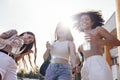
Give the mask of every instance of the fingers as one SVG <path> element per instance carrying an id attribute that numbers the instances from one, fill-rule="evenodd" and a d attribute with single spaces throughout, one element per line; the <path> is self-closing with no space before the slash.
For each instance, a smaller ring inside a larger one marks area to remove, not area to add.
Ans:
<path id="1" fill-rule="evenodd" d="M 85 41 L 86 39 L 89 43 L 92 39 L 92 34 L 91 33 L 87 33 L 86 31 L 84 38 L 85 36 Z"/>
<path id="2" fill-rule="evenodd" d="M 46 43 L 46 48 L 49 49 L 51 45 L 48 40 Z"/>
<path id="3" fill-rule="evenodd" d="M 19 47 L 20 45 L 20 41 L 18 40 L 10 40 L 8 41 L 9 45 L 16 47 Z"/>
<path id="4" fill-rule="evenodd" d="M 81 67 L 77 66 L 76 67 L 72 69 L 72 73 L 80 73 L 80 68 Z"/>

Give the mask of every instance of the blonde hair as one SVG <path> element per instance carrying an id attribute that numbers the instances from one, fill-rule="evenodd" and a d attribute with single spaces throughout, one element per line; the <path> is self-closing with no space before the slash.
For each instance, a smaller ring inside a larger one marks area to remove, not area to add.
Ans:
<path id="1" fill-rule="evenodd" d="M 58 32 L 61 28 L 65 33 L 67 35 L 65 36 L 66 38 L 66 40 L 73 41 L 73 37 L 71 32 L 70 29 L 61 22 L 59 22 L 56 27 L 55 34 L 55 40 L 58 40 L 59 39 Z M 63 33 L 63 35 L 64 35 L 64 34 Z"/>

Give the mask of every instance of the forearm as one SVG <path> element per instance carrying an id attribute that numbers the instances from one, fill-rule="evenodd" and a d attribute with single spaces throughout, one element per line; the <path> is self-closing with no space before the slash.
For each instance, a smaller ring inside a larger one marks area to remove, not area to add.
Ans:
<path id="1" fill-rule="evenodd" d="M 50 50 L 48 49 L 47 49 L 44 54 L 43 57 L 44 61 L 47 60 L 50 54 Z"/>
<path id="2" fill-rule="evenodd" d="M 70 55 L 71 63 L 72 63 L 72 67 L 76 67 L 74 66 L 78 65 L 77 56 L 76 55 L 76 51 L 75 44 L 73 42 L 69 42 Z"/>
<path id="3" fill-rule="evenodd" d="M 116 39 L 111 39 L 113 40 L 99 40 L 98 43 L 100 45 L 113 46 L 120 46 L 120 41 Z"/>
<path id="4" fill-rule="evenodd" d="M 6 39 L 8 39 L 12 36 L 18 33 L 17 32 L 17 31 L 13 29 L 14 30 L 10 30 L 5 32 L 0 35 L 0 44 L 8 44 L 8 40 Z"/>
<path id="5" fill-rule="evenodd" d="M 17 31 L 13 29 L 11 30 L 7 30 L 9 31 L 3 32 L 0 36 L 2 38 L 7 39 L 12 36 L 18 33 L 17 32 Z"/>
<path id="6" fill-rule="evenodd" d="M 8 41 L 4 39 L 0 38 L 0 44 L 6 44 L 4 45 L 8 44 Z"/>
<path id="7" fill-rule="evenodd" d="M 25 55 L 26 54 L 21 54 L 17 56 L 15 56 L 15 60 L 18 61 L 24 57 Z"/>
<path id="8" fill-rule="evenodd" d="M 120 46 L 120 41 L 118 39 L 114 39 L 110 44 L 113 46 Z"/>
<path id="9" fill-rule="evenodd" d="M 76 55 L 72 54 L 70 56 L 72 67 L 75 68 L 78 64 L 79 63 Z"/>
<path id="10" fill-rule="evenodd" d="M 32 52 L 34 51 L 30 50 L 28 52 L 20 54 L 16 56 L 15 57 L 16 60 L 18 61 L 23 58 L 24 58 L 25 55 L 28 55 L 28 57 L 30 53 L 34 53 Z"/>

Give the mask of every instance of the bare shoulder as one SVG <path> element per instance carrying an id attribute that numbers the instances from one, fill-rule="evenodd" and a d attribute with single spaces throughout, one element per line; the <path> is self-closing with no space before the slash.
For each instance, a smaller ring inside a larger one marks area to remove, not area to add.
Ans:
<path id="1" fill-rule="evenodd" d="M 96 30 L 99 36 L 106 38 L 110 38 L 109 39 L 113 38 L 113 35 L 103 27 L 97 27 Z"/>
<path id="2" fill-rule="evenodd" d="M 97 31 L 100 33 L 109 33 L 108 29 L 107 31 L 102 25 L 101 27 L 97 27 L 96 30 Z"/>
<path id="3" fill-rule="evenodd" d="M 98 26 L 98 28 L 97 26 L 95 30 L 98 32 L 104 32 L 102 31 L 106 32 L 107 31 L 108 32 L 106 29 L 101 26 Z"/>

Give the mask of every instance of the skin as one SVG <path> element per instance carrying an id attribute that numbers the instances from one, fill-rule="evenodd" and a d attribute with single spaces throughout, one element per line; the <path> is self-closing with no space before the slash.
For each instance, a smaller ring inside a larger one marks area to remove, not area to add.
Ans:
<path id="1" fill-rule="evenodd" d="M 91 56 L 96 55 L 102 55 L 102 50 L 104 45 L 111 46 L 120 46 L 120 41 L 109 33 L 109 32 L 102 27 L 99 26 L 94 29 L 91 28 L 93 23 L 95 22 L 92 22 L 92 21 L 88 15 L 82 15 L 82 16 L 80 20 L 81 31 L 85 32 L 85 39 L 91 43 L 91 49 L 87 51 L 84 51 L 82 47 L 82 45 L 80 45 L 79 50 L 78 48 L 79 52 L 83 52 L 85 59 Z"/>
<path id="2" fill-rule="evenodd" d="M 21 38 L 24 42 L 24 44 L 29 44 L 33 42 L 34 42 L 34 36 L 26 33 L 25 32 L 23 36 L 17 36 L 14 38 Z M 3 44 L 14 46 L 16 46 L 17 48 L 18 44 L 13 38 L 13 40 L 9 40 L 1 39 L 7 37 L 7 35 L 3 33 L 3 34 L 0 35 L 0 40 L 4 41 L 3 42 Z M 28 54 L 33 53 L 32 49 L 31 51 L 30 49 L 29 51 L 23 54 L 13 55 L 16 61 L 18 61 L 26 55 L 30 55 Z M 11 51 L 5 47 L 5 48 L 2 49 L 6 51 L 8 52 Z M 0 80 L 2 80 L 2 76 L 0 74 Z M 15 32 L 16 34 L 18 33 L 16 32 Z"/>
<path id="3" fill-rule="evenodd" d="M 24 35 L 19 37 L 18 35 L 16 38 L 21 38 L 24 42 L 24 44 L 28 44 L 34 41 L 34 37 L 32 35 L 25 33 Z M 6 40 L 8 41 L 4 40 L 5 44 L 13 46 L 17 46 L 15 47 L 19 46 L 19 42 L 18 44 L 14 39 L 12 40 Z M 11 53 L 11 50 L 6 48 L 7 47 L 4 48 L 2 49 L 8 52 Z M 17 56 L 16 54 L 15 56 Z"/>
<path id="4" fill-rule="evenodd" d="M 20 37 L 24 40 L 24 44 L 28 44 L 34 42 L 34 36 L 33 36 L 29 34 L 26 33 L 22 36 Z"/>
<path id="5" fill-rule="evenodd" d="M 69 41 L 68 44 L 69 51 L 70 55 L 69 55 L 71 59 L 71 61 L 74 66 L 72 67 L 75 67 L 77 63 L 76 60 L 76 56 L 75 55 L 76 51 L 74 50 L 76 50 L 75 45 L 73 41 Z M 66 29 L 62 27 L 56 30 L 56 32 L 57 37 L 59 37 L 59 39 L 56 39 L 61 42 L 66 41 L 66 36 L 69 34 L 65 33 L 68 31 L 64 30 Z M 46 44 L 46 50 L 43 56 L 44 60 L 48 60 L 47 59 L 50 53 L 50 49 L 48 48 L 52 45 L 48 42 Z M 69 62 L 63 59 L 60 59 L 58 58 L 54 60 L 54 63 L 60 63 L 61 61 L 62 60 L 64 62 Z"/>

